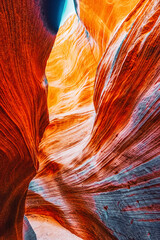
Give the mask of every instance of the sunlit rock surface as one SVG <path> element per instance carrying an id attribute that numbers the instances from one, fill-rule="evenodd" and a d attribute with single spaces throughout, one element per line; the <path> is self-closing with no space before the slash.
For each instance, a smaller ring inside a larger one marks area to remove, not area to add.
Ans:
<path id="1" fill-rule="evenodd" d="M 160 50 L 159 19 L 160 11 L 159 1 L 154 0 L 128 1 L 93 1 L 85 0 L 75 1 L 77 13 L 72 15 L 59 29 L 55 43 L 49 58 L 48 58 L 60 22 L 52 18 L 48 13 L 54 5 L 54 0 L 48 9 L 44 6 L 40 9 L 39 1 L 34 0 L 24 0 L 22 6 L 19 1 L 13 2 L 7 0 L 0 3 L 0 9 L 2 18 L 1 30 L 3 34 L 1 45 L 1 94 L 0 145 L 1 175 L 0 198 L 1 204 L 0 239 L 22 239 L 22 223 L 24 240 L 33 239 L 59 239 L 64 240 L 69 239 L 102 240 L 115 239 L 160 240 L 160 113 L 160 91 L 159 87 L 160 69 Z M 48 126 L 47 93 L 48 91 L 48 106 L 50 122 Z M 23 220 L 26 191 L 27 192 L 25 216 Z M 62 13 L 62 5 L 56 13 Z M 49 83 L 47 92 L 47 79 Z M 47 58 L 48 62 L 45 70 Z"/>
<path id="2" fill-rule="evenodd" d="M 7 0 L 0 0 L 0 30 L 1 34 L 0 39 L 0 106 L 0 239 L 6 240 L 22 239 L 22 235 L 28 239 L 35 239 L 35 234 L 26 217 L 23 222 L 24 214 L 24 209 L 25 199 L 29 183 L 35 175 L 39 165 L 37 155 L 39 142 L 43 135 L 44 129 L 49 123 L 47 103 L 47 91 L 45 77 L 44 78 L 46 63 L 55 40 L 56 30 L 59 26 L 60 20 L 59 12 L 55 12 L 56 25 L 52 24 L 53 29 L 47 29 L 47 17 L 42 10 L 42 1 L 36 0 L 11 1 Z M 43 6 L 47 4 L 47 1 Z"/>
<path id="3" fill-rule="evenodd" d="M 100 49 L 101 54 L 105 51 L 107 43 L 111 36 L 113 31 L 117 25 L 118 24 L 126 17 L 139 1 L 140 0 L 123 0 L 125 1 L 119 0 L 75 0 L 76 9 L 79 16 L 81 20 L 90 34 L 95 40 L 98 44 Z"/>
<path id="4" fill-rule="evenodd" d="M 70 17 L 60 29 L 46 69 L 47 78 L 49 82 L 48 97 L 48 103 L 50 115 L 50 123 L 45 132 L 44 137 L 39 147 L 39 157 L 40 167 L 37 175 L 30 185 L 26 206 L 26 214 L 31 217 L 33 213 L 45 216 L 50 216 L 82 239 L 160 239 L 159 187 L 160 167 L 159 160 L 160 144 L 159 140 L 160 134 L 159 125 L 159 55 L 160 51 L 159 38 L 159 1 L 141 1 L 133 9 L 137 2 L 128 3 L 128 9 L 124 3 L 127 12 L 120 10 L 113 16 L 115 23 L 110 20 L 110 32 L 107 36 L 106 29 L 102 27 L 104 36 L 104 44 L 98 32 L 98 26 L 89 19 L 92 15 L 85 12 L 81 6 L 86 4 L 80 1 L 79 8 L 79 13 L 84 25 L 74 16 Z M 99 10 L 96 14 L 101 18 L 108 12 Z M 90 11 L 94 11 L 90 4 Z"/>

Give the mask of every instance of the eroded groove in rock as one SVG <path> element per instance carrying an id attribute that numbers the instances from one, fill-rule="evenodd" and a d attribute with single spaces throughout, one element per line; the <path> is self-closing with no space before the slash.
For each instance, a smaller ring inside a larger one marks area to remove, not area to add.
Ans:
<path id="1" fill-rule="evenodd" d="M 40 171 L 30 185 L 30 189 L 27 200 L 26 214 L 30 216 L 34 213 L 45 216 L 49 216 L 55 219 L 72 232 L 83 239 L 103 240 L 108 239 L 160 239 L 159 185 L 160 167 L 159 161 L 160 145 L 160 127 L 159 105 L 160 101 L 159 78 L 160 37 L 159 32 L 159 1 L 145 0 L 138 3 L 132 11 L 126 10 L 129 14 L 116 31 L 108 44 L 104 54 L 98 65 L 94 87 L 94 96 L 93 101 L 95 109 L 86 107 L 93 105 L 83 102 L 83 111 L 76 115 L 75 110 L 80 111 L 78 107 L 71 104 L 71 99 L 77 103 L 74 96 L 70 99 L 64 98 L 69 107 L 63 107 L 61 99 L 57 101 L 53 96 L 49 97 L 51 123 L 46 130 L 45 135 L 41 143 L 39 155 L 40 159 Z M 60 78 L 60 85 L 65 89 L 57 96 L 67 96 L 68 88 L 61 82 L 72 81 L 64 78 L 65 60 L 58 61 L 59 53 L 53 66 L 62 64 L 62 73 L 55 78 L 50 77 L 51 85 Z M 92 23 L 91 31 L 91 37 L 98 45 L 98 57 L 102 54 L 100 49 L 104 49 L 103 44 L 97 40 L 93 33 L 97 33 Z M 75 21 L 73 16 L 66 24 L 65 28 Z M 56 58 L 56 52 L 64 51 L 62 46 L 62 50 L 54 50 L 54 58 Z M 79 12 L 82 11 L 82 1 L 80 1 Z M 63 39 L 63 29 L 58 40 Z M 48 65 L 48 71 L 52 72 L 52 67 Z M 72 72 L 72 68 L 67 76 L 72 76 Z M 77 72 L 80 67 L 77 62 Z M 64 49 L 72 49 L 72 46 Z M 90 66 L 86 64 L 84 69 Z M 56 106 L 62 106 L 59 110 Z M 57 111 L 54 117 L 54 110 Z M 87 19 L 86 14 L 83 18 Z M 88 25 L 82 18 L 83 22 Z"/>
<path id="2" fill-rule="evenodd" d="M 0 174 L 0 239 L 22 239 L 22 229 L 24 213 L 24 203 L 29 183 L 35 174 L 38 168 L 37 151 L 40 139 L 42 138 L 44 130 L 48 123 L 47 93 L 44 81 L 45 66 L 53 44 L 55 37 L 47 30 L 46 25 L 42 20 L 40 8 L 42 1 L 36 0 L 11 1 L 7 0 L 0 0 L 0 30 L 1 34 L 0 41 L 0 51 L 1 55 L 0 62 L 0 77 L 1 81 L 0 88 Z"/>
<path id="3" fill-rule="evenodd" d="M 123 1 L 119 0 L 74 0 L 77 10 L 77 12 L 81 20 L 90 34 L 95 40 L 98 43 L 100 50 L 101 53 L 104 53 L 107 43 L 111 36 L 113 31 L 117 25 L 118 24 L 127 16 L 136 5 L 139 1 L 140 0 L 127 0 Z"/>
<path id="4" fill-rule="evenodd" d="M 99 48 L 97 44 L 92 37 L 88 35 L 84 26 L 78 19 L 77 15 L 72 15 L 60 29 L 57 35 L 57 37 L 46 67 L 46 74 L 49 84 L 48 101 L 48 105 L 50 113 L 50 119 L 52 119 L 52 115 L 55 115 L 65 113 L 69 114 L 70 111 L 76 111 L 80 108 L 91 105 L 93 101 L 93 88 L 96 70 L 99 61 L 101 56 L 99 52 Z"/>
<path id="5" fill-rule="evenodd" d="M 1 22 L 1 59 L 0 138 L 0 156 L 1 164 L 0 173 L 1 177 L 0 196 L 1 213 L 0 218 L 0 239 L 22 239 L 22 228 L 24 213 L 24 204 L 29 182 L 35 176 L 29 187 L 26 206 L 26 215 L 30 220 L 34 215 L 40 223 L 43 217 L 51 222 L 55 219 L 64 227 L 84 240 L 133 239 L 149 239 L 160 240 L 160 207 L 159 203 L 160 169 L 160 118 L 159 114 L 160 106 L 159 71 L 160 67 L 159 2 L 155 0 L 127 1 L 77 1 L 77 11 L 81 20 L 75 15 L 71 16 L 61 28 L 59 32 L 46 69 L 46 74 L 49 83 L 48 92 L 48 101 L 50 116 L 50 123 L 46 129 L 42 142 L 38 145 L 48 121 L 47 96 L 45 70 L 46 62 L 52 47 L 55 37 L 51 32 L 56 31 L 59 24 L 55 21 L 51 22 L 52 27 L 47 31 L 48 23 L 52 18 L 41 16 L 46 13 L 40 9 L 41 4 L 38 0 L 8 1 L 1 0 L 0 4 Z M 36 237 L 26 218 L 24 218 L 24 238 L 34 238 Z"/>

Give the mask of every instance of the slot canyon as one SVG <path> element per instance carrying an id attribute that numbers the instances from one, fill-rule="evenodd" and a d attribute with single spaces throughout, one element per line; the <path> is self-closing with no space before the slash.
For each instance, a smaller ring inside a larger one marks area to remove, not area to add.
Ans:
<path id="1" fill-rule="evenodd" d="M 26 0 L 0 0 L 0 7 L 0 156 L 0 240 L 136 240 L 160 240 L 160 1 L 155 0 Z"/>

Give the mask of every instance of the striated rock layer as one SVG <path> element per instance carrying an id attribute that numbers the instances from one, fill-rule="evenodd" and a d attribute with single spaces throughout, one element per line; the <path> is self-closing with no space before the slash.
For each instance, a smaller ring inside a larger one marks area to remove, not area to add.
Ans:
<path id="1" fill-rule="evenodd" d="M 44 76 L 46 63 L 55 39 L 56 31 L 59 25 L 61 9 L 59 12 L 57 3 L 57 11 L 54 16 L 55 21 L 47 31 L 48 16 L 44 10 L 49 2 L 36 0 L 11 1 L 7 0 L 0 0 L 0 30 L 1 34 L 0 41 L 0 68 L 1 66 L 0 75 L 1 82 L 0 87 L 0 239 L 22 239 L 22 229 L 24 213 L 24 207 L 25 199 L 28 187 L 30 181 L 36 173 L 38 166 L 37 152 L 39 143 L 45 128 L 48 124 L 47 92 L 45 78 Z M 24 236 L 27 229 L 32 231 L 29 233 L 35 238 L 27 219 L 25 217 L 24 222 Z"/>
<path id="2" fill-rule="evenodd" d="M 160 76 L 160 45 L 159 22 L 160 8 L 159 1 L 154 0 L 126 1 L 95 1 L 83 0 L 75 1 L 78 16 L 72 15 L 60 29 L 57 35 L 54 48 L 51 50 L 58 29 L 64 1 L 52 1 L 28 0 L 18 1 L 1 0 L 0 4 L 1 22 L 0 29 L 2 34 L 0 40 L 1 55 L 0 120 L 0 182 L 0 239 L 41 239 L 45 238 L 50 240 L 57 238 L 65 239 L 104 240 L 115 239 L 126 240 L 130 239 L 143 240 L 149 239 L 160 240 L 160 206 L 159 201 L 160 191 L 160 118 L 159 114 L 160 102 L 159 80 Z M 25 214 L 29 220 L 24 215 L 24 206 L 27 194 Z M 53 235 L 56 228 L 60 235 Z M 46 67 L 46 63 L 50 53 L 51 54 Z M 47 105 L 47 91 L 48 93 L 48 108 Z M 61 223 L 56 225 L 55 220 Z M 54 18 L 51 11 L 54 10 Z M 47 88 L 47 78 L 49 83 Z"/>
<path id="3" fill-rule="evenodd" d="M 159 114 L 160 106 L 159 76 L 160 70 L 160 53 L 159 16 L 160 10 L 158 1 L 148 0 L 142 0 L 124 4 L 125 11 L 118 9 L 118 5 L 123 6 L 123 2 L 113 1 L 101 1 L 101 12 L 98 1 L 77 1 L 77 11 L 84 24 L 77 20 L 77 16 L 72 16 L 60 30 L 49 60 L 46 72 L 50 85 L 48 99 L 50 115 L 50 123 L 39 146 L 39 158 L 40 166 L 39 171 L 30 185 L 26 205 L 26 213 L 31 219 L 33 214 L 49 217 L 55 219 L 66 228 L 81 238 L 97 240 L 112 239 L 160 239 L 160 231 L 159 189 L 160 183 L 159 155 L 160 151 L 160 118 Z M 107 21 L 107 11 L 110 7 L 114 9 Z M 93 24 L 96 19 L 95 15 L 101 19 L 100 24 Z M 103 22 L 109 27 L 110 31 L 108 35 L 104 27 Z M 94 16 L 93 13 L 88 14 L 88 8 L 90 12 L 96 11 Z"/>
<path id="4" fill-rule="evenodd" d="M 118 24 L 126 17 L 139 1 L 140 0 L 124 0 L 126 1 L 118 0 L 75 0 L 75 4 L 77 12 L 81 20 L 90 34 L 95 40 L 98 43 L 101 54 L 105 51 L 107 43 L 111 36 L 113 31 L 117 25 Z"/>

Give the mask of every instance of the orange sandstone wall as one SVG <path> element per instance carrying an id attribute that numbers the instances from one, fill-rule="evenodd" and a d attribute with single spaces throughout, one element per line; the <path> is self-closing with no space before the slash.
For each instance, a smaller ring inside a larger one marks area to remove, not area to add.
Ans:
<path id="1" fill-rule="evenodd" d="M 90 37 L 86 30 L 86 29 L 76 15 L 72 15 L 60 29 L 57 35 L 55 43 L 47 63 L 46 72 L 46 76 L 49 83 L 48 92 L 48 104 L 50 115 L 54 114 L 52 115 L 73 111 L 83 107 L 89 105 L 93 102 L 93 88 L 96 70 L 99 60 L 101 56 L 99 52 L 99 48 L 97 44 L 92 37 Z"/>
<path id="2" fill-rule="evenodd" d="M 50 83 L 48 100 L 50 115 L 50 123 L 45 132 L 39 147 L 39 157 L 40 167 L 37 175 L 30 185 L 26 205 L 26 214 L 31 217 L 33 213 L 55 219 L 66 228 L 83 239 L 103 240 L 114 239 L 160 239 L 159 222 L 160 217 L 159 206 L 159 178 L 160 174 L 159 163 L 160 143 L 159 102 L 160 98 L 159 89 L 159 58 L 160 54 L 159 23 L 159 1 L 147 1 L 131 2 L 101 2 L 101 11 L 97 1 L 89 5 L 89 1 L 78 1 L 77 10 L 88 32 L 84 31 L 84 27 L 75 16 L 71 17 L 60 30 L 47 67 L 46 72 Z M 95 15 L 100 19 L 108 24 L 110 32 L 97 21 L 94 25 Z M 107 18 L 106 6 L 113 8 L 111 18 Z M 88 88 L 82 87 L 89 82 L 89 77 L 91 81 Z M 63 35 L 65 28 L 70 37 Z M 92 102 L 92 92 L 89 87 L 93 87 L 93 105 Z M 86 96 L 79 101 L 82 92 Z M 96 14 L 90 13 L 94 10 Z M 112 23 L 111 19 L 116 19 Z M 116 31 L 112 32 L 116 26 Z"/>
<path id="3" fill-rule="evenodd" d="M 24 213 L 24 207 L 25 199 L 29 183 L 35 174 L 38 168 L 37 149 L 45 128 L 48 124 L 47 92 L 44 80 L 44 75 L 46 63 L 50 53 L 55 37 L 45 27 L 41 17 L 39 1 L 30 0 L 16 1 L 0 0 L 0 30 L 1 34 L 0 41 L 0 119 L 0 239 L 7 240 L 22 239 L 22 229 Z M 26 221 L 26 230 L 28 227 Z"/>
<path id="4" fill-rule="evenodd" d="M 80 18 L 86 27 L 88 31 L 98 44 L 101 52 L 102 53 L 104 52 L 108 41 L 109 40 L 112 33 L 115 28 L 131 11 L 139 1 L 140 0 L 124 0 L 126 1 L 118 0 L 78 0 L 80 1 L 75 0 L 75 4 L 77 7 L 77 12 Z"/>
<path id="5" fill-rule="evenodd" d="M 159 89 L 160 49 L 159 20 L 160 10 L 159 1 L 155 0 L 125 1 L 75 1 L 78 15 L 72 15 L 59 30 L 53 49 L 51 49 L 56 36 L 48 29 L 48 20 L 41 15 L 43 11 L 39 1 L 35 0 L 16 1 L 2 0 L 0 4 L 1 22 L 0 29 L 2 34 L 0 40 L 1 57 L 0 116 L 0 174 L 1 178 L 0 187 L 0 239 L 37 239 L 35 234 L 24 214 L 24 206 L 26 197 L 25 215 L 32 221 L 35 216 L 40 223 L 44 217 L 54 224 L 55 220 L 74 234 L 85 240 L 142 239 L 160 240 L 160 208 L 159 204 L 160 148 L 160 118 L 159 113 L 160 93 Z M 22 237 L 22 224 L 25 232 Z M 39 227 L 37 235 L 43 230 Z M 49 83 L 48 91 L 46 77 Z M 64 231 L 64 240 L 66 236 Z"/>

